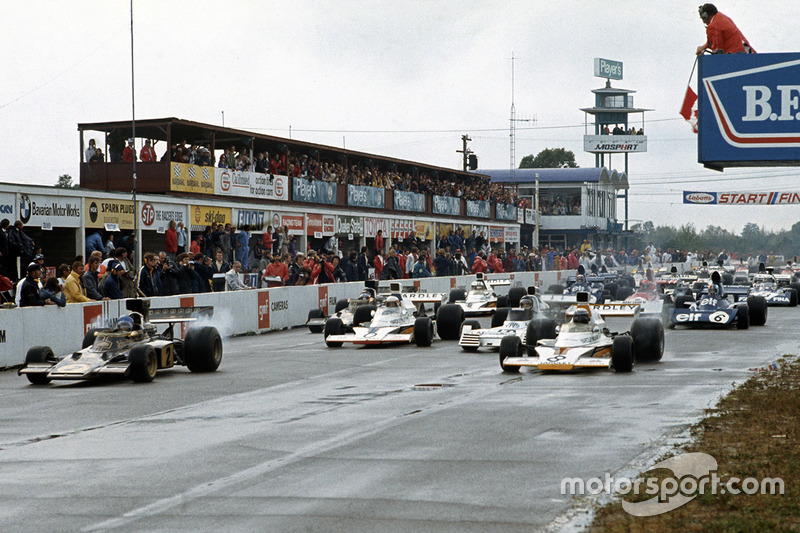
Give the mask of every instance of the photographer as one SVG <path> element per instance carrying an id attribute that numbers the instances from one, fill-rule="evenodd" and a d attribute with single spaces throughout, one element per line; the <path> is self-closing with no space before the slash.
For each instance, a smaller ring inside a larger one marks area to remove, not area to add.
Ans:
<path id="1" fill-rule="evenodd" d="M 160 262 L 158 269 L 160 273 L 161 285 L 161 291 L 160 295 L 165 296 L 176 295 L 181 293 L 180 280 L 180 268 L 171 261 L 168 257 L 165 256 L 160 258 Z"/>
<path id="2" fill-rule="evenodd" d="M 326 260 L 325 256 L 320 256 L 316 264 L 311 272 L 311 284 L 321 284 L 332 283 L 334 280 L 334 273 L 333 275 L 334 268 L 332 264 Z"/>
<path id="3" fill-rule="evenodd" d="M 466 275 L 471 274 L 470 268 L 467 264 L 466 259 L 463 257 L 460 249 L 456 249 L 454 257 L 455 275 Z"/>
<path id="4" fill-rule="evenodd" d="M 338 257 L 334 256 L 331 261 L 331 264 L 333 268 L 333 272 L 332 273 L 334 282 L 347 282 L 348 280 L 344 270 L 341 267 L 340 261 Z"/>

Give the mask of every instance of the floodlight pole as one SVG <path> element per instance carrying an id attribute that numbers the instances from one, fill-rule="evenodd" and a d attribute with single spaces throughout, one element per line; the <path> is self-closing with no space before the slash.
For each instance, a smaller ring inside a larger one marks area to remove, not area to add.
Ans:
<path id="1" fill-rule="evenodd" d="M 137 158 L 135 146 L 136 131 L 135 126 L 135 92 L 134 59 L 134 37 L 133 0 L 130 0 L 130 12 L 131 20 L 130 24 L 131 48 L 131 94 L 132 116 L 132 139 L 134 139 L 132 176 L 133 180 L 132 196 L 134 211 L 134 221 L 135 255 L 136 261 L 140 261 L 142 256 L 141 245 L 141 239 L 139 234 L 138 219 L 140 215 L 137 206 L 137 183 L 136 168 Z M 132 263 L 138 273 L 137 263 Z M 136 281 L 138 286 L 138 279 Z"/>

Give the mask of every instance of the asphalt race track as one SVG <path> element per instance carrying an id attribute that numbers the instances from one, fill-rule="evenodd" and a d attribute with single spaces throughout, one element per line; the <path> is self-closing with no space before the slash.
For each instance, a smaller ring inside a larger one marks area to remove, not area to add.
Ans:
<path id="1" fill-rule="evenodd" d="M 265 335 L 226 339 L 224 360 L 217 374 L 191 374 L 184 367 L 159 374 L 151 384 L 111 381 L 33 386 L 13 371 L 0 373 L 0 399 L 4 421 L 0 427 L 0 517 L 3 531 L 181 530 L 186 531 L 529 531 L 548 527 L 576 502 L 559 489 L 564 477 L 602 477 L 649 456 L 684 430 L 736 382 L 784 354 L 800 353 L 796 324 L 800 309 L 771 308 L 767 325 L 743 331 L 666 330 L 666 353 L 661 363 L 637 365 L 630 375 L 605 371 L 568 374 L 524 371 L 518 375 L 501 373 L 496 352 L 465 353 L 454 342 L 435 340 L 432 347 L 326 348 L 322 338 L 302 328 Z"/>

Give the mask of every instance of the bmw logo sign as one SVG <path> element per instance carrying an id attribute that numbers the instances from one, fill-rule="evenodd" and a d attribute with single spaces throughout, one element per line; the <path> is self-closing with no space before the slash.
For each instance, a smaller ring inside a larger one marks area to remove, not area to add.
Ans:
<path id="1" fill-rule="evenodd" d="M 92 202 L 90 205 L 89 209 L 89 213 L 90 221 L 93 223 L 97 221 L 98 217 L 98 208 L 96 203 Z"/>
<path id="2" fill-rule="evenodd" d="M 31 215 L 31 202 L 29 196 L 24 194 L 20 196 L 20 201 L 19 205 L 20 211 L 20 219 L 23 223 L 27 224 L 30 219 Z"/>

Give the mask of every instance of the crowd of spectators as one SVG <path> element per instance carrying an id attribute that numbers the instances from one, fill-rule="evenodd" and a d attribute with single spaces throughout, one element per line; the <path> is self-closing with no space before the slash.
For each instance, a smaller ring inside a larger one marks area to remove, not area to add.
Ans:
<path id="1" fill-rule="evenodd" d="M 606 135 L 644 135 L 643 127 L 637 130 L 634 126 L 626 130 L 625 128 L 619 125 L 615 125 L 613 129 L 610 131 L 608 125 L 604 125 L 601 129 L 601 134 Z"/>

